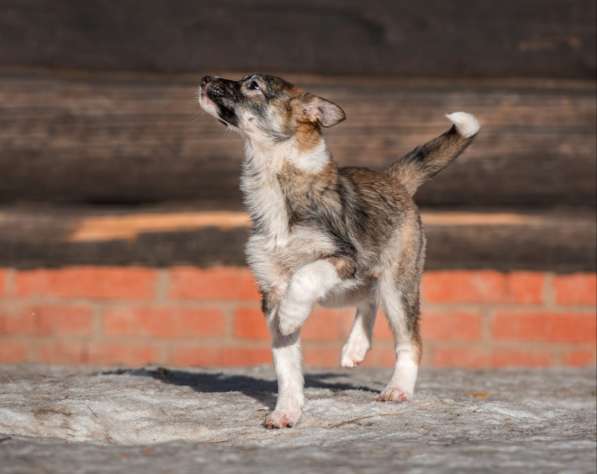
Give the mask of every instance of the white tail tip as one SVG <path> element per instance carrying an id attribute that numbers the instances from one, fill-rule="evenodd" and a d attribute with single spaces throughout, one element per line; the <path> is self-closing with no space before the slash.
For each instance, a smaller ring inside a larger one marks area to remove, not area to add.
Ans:
<path id="1" fill-rule="evenodd" d="M 472 137 L 477 134 L 480 128 L 480 124 L 474 115 L 468 113 L 462 112 L 455 112 L 445 116 L 455 125 L 455 126 L 460 135 L 466 138 Z"/>

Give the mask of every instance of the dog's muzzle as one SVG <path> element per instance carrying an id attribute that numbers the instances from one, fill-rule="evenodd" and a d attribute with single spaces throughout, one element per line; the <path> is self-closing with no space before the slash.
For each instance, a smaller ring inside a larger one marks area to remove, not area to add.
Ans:
<path id="1" fill-rule="evenodd" d="M 239 84 L 235 81 L 207 75 L 202 77 L 200 83 L 201 89 L 205 91 L 208 96 L 213 100 L 221 98 L 225 98 L 232 101 L 238 100 L 239 96 Z"/>
<path id="2" fill-rule="evenodd" d="M 240 88 L 237 82 L 207 75 L 201 78 L 200 85 L 201 95 L 209 99 L 215 108 L 215 114 L 220 122 L 226 125 L 238 126 L 238 119 L 235 114 L 234 107 L 235 102 L 239 100 Z"/>

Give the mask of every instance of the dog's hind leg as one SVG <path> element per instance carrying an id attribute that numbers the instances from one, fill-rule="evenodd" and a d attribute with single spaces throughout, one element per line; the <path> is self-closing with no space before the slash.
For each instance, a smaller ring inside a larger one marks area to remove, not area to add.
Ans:
<path id="1" fill-rule="evenodd" d="M 358 304 L 354 322 L 348 339 L 342 350 L 341 366 L 350 368 L 359 365 L 364 359 L 366 354 L 372 345 L 372 333 L 375 320 L 377 307 L 375 298 L 371 298 L 363 301 Z"/>
<path id="2" fill-rule="evenodd" d="M 405 401 L 413 397 L 422 350 L 422 346 L 419 331 L 419 305 L 418 282 L 409 285 L 405 288 L 396 284 L 395 279 L 390 276 L 380 280 L 380 295 L 384 311 L 387 317 L 394 336 L 396 359 L 394 370 L 391 380 L 378 397 L 379 401 Z"/>
<path id="3" fill-rule="evenodd" d="M 425 238 L 422 232 L 419 218 L 403 228 L 400 234 L 400 255 L 388 256 L 389 265 L 385 269 L 380 277 L 378 287 L 378 295 L 394 336 L 396 359 L 393 375 L 389 383 L 378 397 L 379 401 L 405 401 L 413 396 L 422 352 L 422 343 L 419 330 L 420 306 L 420 285 L 425 253 Z"/>

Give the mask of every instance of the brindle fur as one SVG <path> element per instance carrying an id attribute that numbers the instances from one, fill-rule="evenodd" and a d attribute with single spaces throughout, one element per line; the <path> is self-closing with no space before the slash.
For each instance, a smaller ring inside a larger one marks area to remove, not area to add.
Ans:
<path id="1" fill-rule="evenodd" d="M 224 124 L 240 132 L 245 139 L 246 154 L 241 185 L 253 224 L 252 235 L 247 246 L 248 261 L 255 274 L 263 296 L 263 309 L 272 330 L 278 378 L 287 376 L 278 366 L 287 359 L 276 359 L 276 348 L 295 348 L 300 327 L 283 330 L 284 314 L 279 315 L 295 275 L 313 262 L 328 262 L 340 281 L 317 302 L 326 305 L 360 304 L 355 325 L 372 326 L 376 304 L 381 303 L 395 334 L 398 360 L 402 349 L 418 365 L 423 350 L 419 330 L 419 289 L 425 254 L 425 239 L 419 214 L 412 197 L 419 186 L 454 160 L 472 141 L 453 125 L 447 132 L 410 152 L 382 171 L 351 167 L 339 168 L 326 150 L 321 129 L 344 120 L 344 112 L 335 104 L 305 92 L 282 79 L 268 75 L 254 74 L 237 81 L 205 77 L 200 88 L 202 106 Z M 297 421 L 282 400 L 285 380 L 281 380 L 280 396 L 277 408 L 265 424 L 271 427 L 290 426 Z M 402 400 L 413 394 L 411 389 L 400 389 L 398 362 L 393 380 L 380 397 L 384 400 Z"/>

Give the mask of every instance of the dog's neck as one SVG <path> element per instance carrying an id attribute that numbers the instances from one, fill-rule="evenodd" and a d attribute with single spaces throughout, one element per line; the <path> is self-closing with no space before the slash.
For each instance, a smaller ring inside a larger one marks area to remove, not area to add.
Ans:
<path id="1" fill-rule="evenodd" d="M 296 141 L 296 136 L 285 141 L 276 143 L 272 141 L 266 142 L 246 139 L 245 144 L 245 157 L 241 179 L 241 189 L 244 195 L 245 204 L 251 217 L 256 230 L 267 235 L 274 246 L 284 246 L 288 239 L 289 225 L 289 218 L 287 206 L 287 198 L 280 184 L 280 176 L 285 173 L 289 166 L 302 173 L 310 175 L 316 175 L 329 166 L 332 160 L 322 137 L 310 147 L 306 148 Z"/>
<path id="2" fill-rule="evenodd" d="M 245 162 L 253 167 L 255 171 L 261 174 L 279 174 L 286 163 L 306 173 L 319 173 L 331 160 L 325 141 L 321 136 L 306 143 L 301 137 L 294 136 L 284 141 L 245 139 Z"/>

